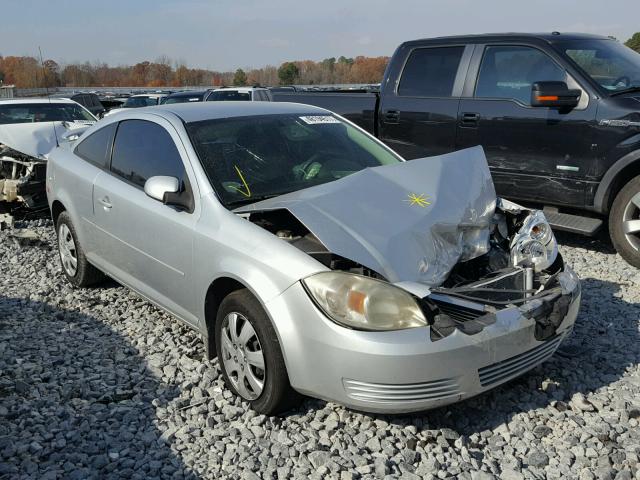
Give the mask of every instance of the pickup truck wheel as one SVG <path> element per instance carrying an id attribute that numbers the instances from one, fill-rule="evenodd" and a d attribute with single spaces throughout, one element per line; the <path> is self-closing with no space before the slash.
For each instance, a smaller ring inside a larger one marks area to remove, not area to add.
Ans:
<path id="1" fill-rule="evenodd" d="M 80 244 L 74 227 L 67 213 L 63 211 L 59 216 L 57 222 L 56 229 L 58 240 L 58 246 L 63 272 L 68 281 L 75 287 L 85 287 L 96 283 L 104 279 L 104 274 L 88 262 Z"/>
<path id="2" fill-rule="evenodd" d="M 627 262 L 640 269 L 640 175 L 629 181 L 620 191 L 615 198 L 611 210 L 609 218 L 609 229 L 612 242 L 617 251 Z"/>
<path id="3" fill-rule="evenodd" d="M 291 387 L 277 336 L 269 318 L 256 298 L 246 288 L 231 293 L 222 301 L 216 318 L 215 337 L 218 358 L 225 382 L 229 389 L 249 403 L 254 410 L 260 413 L 271 415 L 285 411 L 295 406 L 299 400 L 299 396 Z"/>

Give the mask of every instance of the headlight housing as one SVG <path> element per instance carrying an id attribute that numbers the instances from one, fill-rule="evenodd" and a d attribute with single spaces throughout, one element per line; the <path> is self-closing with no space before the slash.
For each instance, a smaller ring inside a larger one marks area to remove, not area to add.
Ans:
<path id="1" fill-rule="evenodd" d="M 340 325 L 360 330 L 377 331 L 386 331 L 422 327 L 428 325 L 425 317 L 413 296 L 406 291 L 385 282 L 358 275 L 342 272 L 322 272 L 306 278 L 302 281 L 308 293 L 313 300 L 329 318 Z"/>
<path id="2" fill-rule="evenodd" d="M 511 262 L 514 266 L 533 267 L 536 272 L 544 270 L 551 266 L 556 259 L 558 252 L 557 243 L 550 226 L 547 221 L 542 211 L 533 211 L 525 220 L 520 230 L 514 236 L 511 242 Z"/>

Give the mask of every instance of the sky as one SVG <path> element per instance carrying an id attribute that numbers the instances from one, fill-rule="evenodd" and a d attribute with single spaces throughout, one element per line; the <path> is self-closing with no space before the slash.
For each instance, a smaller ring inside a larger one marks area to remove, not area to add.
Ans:
<path id="1" fill-rule="evenodd" d="M 582 32 L 612 35 L 623 41 L 640 29 L 640 0 L 619 0 L 610 3 L 599 0 L 538 0 L 534 2 L 519 0 L 236 0 L 19 0 L 3 0 L 0 9 L 3 19 L 0 34 L 0 55 L 38 55 L 38 45 L 42 48 L 43 56 L 62 63 L 102 61 L 112 65 L 125 65 L 166 55 L 190 66 L 222 71 L 279 64 L 292 60 L 320 60 L 324 58 L 344 56 L 390 56 L 401 41 L 445 35 L 496 32 Z"/>

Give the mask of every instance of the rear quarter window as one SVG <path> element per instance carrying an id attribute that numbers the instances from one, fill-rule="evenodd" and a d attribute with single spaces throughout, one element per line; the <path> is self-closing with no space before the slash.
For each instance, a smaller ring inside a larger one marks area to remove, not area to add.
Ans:
<path id="1" fill-rule="evenodd" d="M 108 168 L 110 153 L 116 127 L 115 123 L 106 126 L 94 132 L 82 139 L 75 148 L 74 153 L 81 158 L 101 168 Z"/>

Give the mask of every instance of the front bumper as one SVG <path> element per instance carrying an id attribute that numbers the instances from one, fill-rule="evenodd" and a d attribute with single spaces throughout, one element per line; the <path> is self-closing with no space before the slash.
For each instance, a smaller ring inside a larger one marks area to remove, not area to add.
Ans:
<path id="1" fill-rule="evenodd" d="M 301 393 L 339 403 L 358 410 L 385 413 L 399 413 L 425 410 L 452 403 L 477 395 L 524 373 L 553 355 L 562 341 L 571 331 L 578 313 L 581 293 L 578 279 L 567 266 L 563 275 L 574 282 L 567 282 L 571 289 L 562 295 L 568 306 L 554 333 L 542 341 L 536 340 L 536 328 L 541 319 L 532 314 L 534 305 L 507 308 L 496 312 L 495 322 L 472 335 L 456 330 L 446 337 L 432 342 L 429 327 L 387 332 L 368 332 L 352 330 L 340 326 L 327 319 L 310 300 L 299 281 L 267 304 L 267 310 L 276 327 L 292 386 Z"/>

